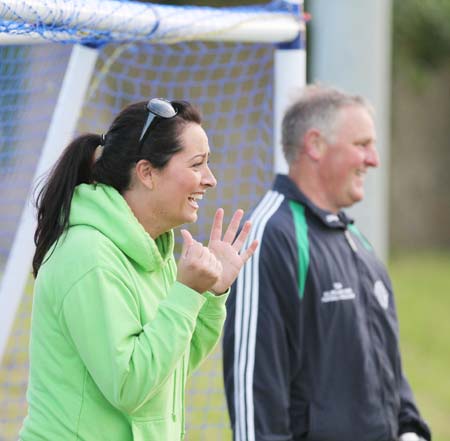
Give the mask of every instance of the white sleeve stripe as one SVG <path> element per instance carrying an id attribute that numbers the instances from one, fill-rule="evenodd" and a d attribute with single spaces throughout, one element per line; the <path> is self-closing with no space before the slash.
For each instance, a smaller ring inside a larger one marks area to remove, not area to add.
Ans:
<path id="1" fill-rule="evenodd" d="M 235 439 L 235 441 L 255 441 L 254 418 L 253 389 L 253 380 L 257 323 L 259 290 L 259 279 L 258 275 L 260 248 L 259 246 L 252 258 L 245 266 L 238 277 L 236 289 L 234 360 Z M 252 225 L 252 230 L 246 241 L 246 246 L 255 239 L 261 242 L 266 224 L 282 203 L 284 196 L 274 191 L 269 191 L 256 208 L 251 217 Z"/>

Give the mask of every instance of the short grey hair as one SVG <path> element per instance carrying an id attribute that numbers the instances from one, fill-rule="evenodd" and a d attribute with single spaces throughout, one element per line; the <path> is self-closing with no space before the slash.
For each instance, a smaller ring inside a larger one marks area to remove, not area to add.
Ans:
<path id="1" fill-rule="evenodd" d="M 373 111 L 371 106 L 362 96 L 349 94 L 332 87 L 317 84 L 305 86 L 301 91 L 299 95 L 287 109 L 283 118 L 282 125 L 282 143 L 284 155 L 286 160 L 289 165 L 295 160 L 299 151 L 302 147 L 301 143 L 304 136 L 308 130 L 315 128 L 321 132 L 325 138 L 331 141 L 334 133 L 336 118 L 342 108 L 355 105 L 365 107 L 372 115 Z"/>

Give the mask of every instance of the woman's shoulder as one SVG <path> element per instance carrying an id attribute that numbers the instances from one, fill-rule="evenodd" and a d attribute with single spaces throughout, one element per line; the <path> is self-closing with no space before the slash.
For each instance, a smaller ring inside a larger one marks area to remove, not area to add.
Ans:
<path id="1" fill-rule="evenodd" d="M 82 284 L 92 276 L 94 270 L 116 275 L 122 279 L 129 270 L 128 258 L 105 236 L 99 231 L 89 227 L 77 227 L 68 230 L 59 240 L 57 244 L 47 255 L 39 271 L 35 289 L 46 297 L 50 296 L 58 305 L 73 287 Z"/>
<path id="2" fill-rule="evenodd" d="M 127 263 L 127 258 L 111 240 L 99 231 L 89 226 L 77 226 L 71 228 L 61 236 L 56 245 L 49 251 L 39 272 L 50 274 L 54 277 L 60 275 L 67 281 L 72 278 L 82 278 L 82 276 L 96 268 L 102 268 L 113 271 L 119 266 L 118 272 L 120 272 Z"/>
<path id="3" fill-rule="evenodd" d="M 120 252 L 120 250 L 109 237 L 98 230 L 90 226 L 79 225 L 69 228 L 67 232 L 61 237 L 56 250 L 58 254 L 70 256 L 76 255 L 84 259 L 89 262 L 92 261 L 96 262 L 103 257 L 108 259 Z"/>

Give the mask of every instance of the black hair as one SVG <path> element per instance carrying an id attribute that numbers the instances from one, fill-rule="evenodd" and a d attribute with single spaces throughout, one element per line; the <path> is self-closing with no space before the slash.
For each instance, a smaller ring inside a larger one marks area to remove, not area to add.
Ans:
<path id="1" fill-rule="evenodd" d="M 138 142 L 149 113 L 146 107 L 147 102 L 138 102 L 125 107 L 114 120 L 105 135 L 85 134 L 74 139 L 66 148 L 51 171 L 45 183 L 36 196 L 37 226 L 34 236 L 36 250 L 33 259 L 33 273 L 36 277 L 46 255 L 53 244 L 57 242 L 68 226 L 71 202 L 76 186 L 83 183 L 101 183 L 113 187 L 121 194 L 130 187 L 132 169 L 139 159 L 146 159 L 156 168 L 163 169 L 174 154 L 182 150 L 181 134 L 185 126 L 189 123 L 201 124 L 201 115 L 195 107 L 186 101 L 170 101 L 178 113 L 175 117 L 168 119 L 156 116 L 148 129 L 148 135 L 143 142 Z M 99 158 L 94 158 L 96 148 L 101 145 L 103 150 Z"/>

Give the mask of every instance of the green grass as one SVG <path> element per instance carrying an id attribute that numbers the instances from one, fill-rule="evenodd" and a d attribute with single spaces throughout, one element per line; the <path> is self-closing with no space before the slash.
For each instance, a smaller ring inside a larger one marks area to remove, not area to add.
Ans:
<path id="1" fill-rule="evenodd" d="M 424 253 L 412 255 L 396 255 L 391 260 L 389 266 L 395 292 L 400 323 L 400 336 L 404 370 L 414 392 L 421 413 L 432 428 L 434 441 L 450 441 L 450 382 L 448 378 L 450 366 L 450 253 Z"/>

